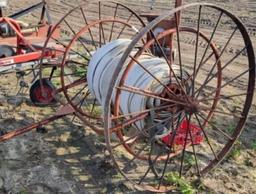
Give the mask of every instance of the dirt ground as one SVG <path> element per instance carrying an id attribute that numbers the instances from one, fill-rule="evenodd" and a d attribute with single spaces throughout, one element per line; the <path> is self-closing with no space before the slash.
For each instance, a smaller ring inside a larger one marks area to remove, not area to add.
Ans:
<path id="1" fill-rule="evenodd" d="M 35 130 L 22 136 L 0 144 L 0 193 L 39 194 L 66 193 L 64 194 L 101 193 L 142 193 L 132 189 L 131 184 L 123 179 L 112 164 L 105 147 L 104 137 L 97 135 L 87 127 L 78 122 L 71 123 L 72 116 L 52 122 L 52 123 L 46 126 L 48 133 L 37 133 Z M 194 186 L 198 193 L 239 194 L 252 194 L 256 193 L 256 101 L 254 99 L 250 114 L 244 130 L 235 147 L 235 151 L 227 158 L 215 169 L 201 179 L 200 187 Z M 8 102 L 3 94 L 4 88 L 0 86 L 0 129 L 7 131 L 15 127 L 19 127 L 25 124 L 35 122 L 52 114 L 56 111 L 57 107 L 40 107 L 34 108 L 27 95 L 23 98 L 18 108 L 19 114 L 16 114 L 12 109 L 14 103 L 11 98 Z M 256 46 L 256 4 L 255 0 L 207 0 L 202 2 L 206 2 L 215 3 L 233 11 L 245 23 L 254 45 Z M 68 6 L 71 1 L 63 0 L 49 0 L 51 7 L 51 12 L 55 21 L 65 12 Z M 150 10 L 150 1 L 121 0 L 121 1 L 136 10 L 140 13 L 144 13 Z M 36 2 L 36 0 L 9 0 L 9 4 L 8 13 L 12 13 L 19 9 Z M 155 11 L 163 10 L 167 12 L 170 8 L 165 5 L 169 2 L 164 0 L 156 1 Z M 199 2 L 195 0 L 185 0 L 185 3 Z M 246 87 L 242 84 L 239 90 L 243 91 Z M 190 19 L 188 23 L 193 26 L 194 20 Z M 6 85 L 11 80 L 6 79 Z M 188 39 L 187 44 L 193 41 Z M 231 51 L 236 48 L 230 48 L 230 53 Z M 209 23 L 205 25 L 211 25 L 209 20 Z"/>

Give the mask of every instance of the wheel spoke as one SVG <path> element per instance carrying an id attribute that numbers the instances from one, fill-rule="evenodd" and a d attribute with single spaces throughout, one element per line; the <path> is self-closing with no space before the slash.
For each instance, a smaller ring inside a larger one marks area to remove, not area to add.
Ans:
<path id="1" fill-rule="evenodd" d="M 91 29 L 88 29 L 91 39 L 95 48 L 96 51 L 97 49 L 96 42 L 94 40 Z M 86 25 L 88 25 L 88 21 L 87 21 L 84 11 L 82 7 L 80 7 L 81 12 Z"/>
<path id="2" fill-rule="evenodd" d="M 99 26 L 100 24 L 100 27 L 102 35 L 102 37 L 104 45 L 106 44 L 105 34 L 104 31 L 103 22 L 100 22 Z"/>
<path id="3" fill-rule="evenodd" d="M 186 148 L 187 144 L 188 134 L 190 132 L 187 132 L 191 129 L 189 129 L 191 117 L 191 115 L 189 115 L 189 120 L 188 121 L 186 133 L 185 140 L 183 147 L 182 153 L 182 157 L 180 166 L 179 175 L 181 177 L 183 169 L 183 165 L 184 161 Z"/>
<path id="4" fill-rule="evenodd" d="M 200 128 L 202 131 L 207 142 L 207 143 L 209 146 L 216 160 L 218 161 L 218 159 L 217 155 L 214 150 L 212 144 L 211 146 L 210 140 L 207 135 L 207 132 L 206 134 L 204 127 L 206 127 L 202 125 L 196 113 L 195 116 Z"/>
<path id="5" fill-rule="evenodd" d="M 125 127 L 126 127 L 136 122 L 145 118 L 148 114 L 146 113 L 142 113 L 140 114 L 135 117 L 129 119 L 122 123 L 117 125 L 117 126 L 110 128 L 110 131 L 114 132 L 122 129 Z"/>
<path id="6" fill-rule="evenodd" d="M 234 57 L 231 57 L 233 58 L 229 60 L 219 71 L 222 71 L 229 65 L 238 57 L 239 57 L 242 52 L 248 47 L 246 45 L 242 50 L 237 53 Z M 218 71 L 217 73 L 215 73 L 212 77 L 208 79 L 209 80 L 205 82 L 195 93 L 196 95 L 202 88 L 203 87 L 207 84 L 214 78 L 218 75 Z M 197 96 L 199 96 L 198 94 Z"/>
<path id="7" fill-rule="evenodd" d="M 162 120 L 159 122 L 147 128 L 142 131 L 143 130 L 139 130 L 138 133 L 133 136 L 132 136 L 124 141 L 122 141 L 116 145 L 113 146 L 113 148 L 115 148 L 119 146 L 124 144 L 125 143 L 129 141 L 137 136 L 142 135 L 146 136 L 144 133 L 144 131 L 148 131 L 152 129 L 153 128 L 154 128 L 163 123 L 168 122 L 169 119 L 170 121 L 170 118 L 165 118 L 167 119 Z"/>
<path id="8" fill-rule="evenodd" d="M 87 104 L 86 99 L 90 94 L 90 93 L 89 89 L 84 96 L 83 100 L 81 101 L 78 107 L 80 110 L 84 102 L 86 102 L 86 103 L 88 106 L 88 102 Z"/>
<path id="9" fill-rule="evenodd" d="M 225 112 L 216 110 L 210 108 L 208 109 L 205 108 L 201 110 L 206 112 L 207 111 L 211 111 L 211 112 L 220 114 L 233 117 L 238 118 L 245 118 L 241 115 L 239 116 L 238 114 L 230 113 Z"/>
<path id="10" fill-rule="evenodd" d="M 135 134 L 128 138 L 124 140 L 119 140 L 121 141 L 117 144 L 110 147 L 113 149 L 115 149 L 120 146 L 125 144 L 131 140 L 132 140 L 142 135 L 142 133 L 139 129 L 138 133 Z"/>
<path id="11" fill-rule="evenodd" d="M 215 100 L 224 99 L 228 99 L 241 96 L 245 96 L 249 94 L 253 94 L 249 92 L 245 93 L 243 93 L 226 96 L 223 96 L 211 98 L 205 98 L 198 101 L 201 102 Z"/>
<path id="12" fill-rule="evenodd" d="M 200 114 L 196 114 L 203 119 L 206 125 L 207 123 L 211 125 L 210 126 L 214 129 L 218 131 L 226 137 L 227 139 L 232 140 L 234 139 L 227 134 L 227 133 L 215 126 L 212 122 L 208 121 L 208 119 L 207 119 L 203 116 Z"/>
<path id="13" fill-rule="evenodd" d="M 80 110 L 86 98 L 89 96 L 90 92 L 88 90 L 84 97 L 80 102 L 78 105 L 78 107 Z M 71 122 L 75 121 L 73 120 L 78 116 L 74 115 L 71 120 Z"/>
<path id="14" fill-rule="evenodd" d="M 128 166 L 138 157 L 139 157 L 139 156 L 147 147 L 149 143 L 152 143 L 150 142 L 154 139 L 153 138 L 141 148 L 139 149 L 133 157 L 133 158 L 128 161 L 127 164 L 126 163 L 123 169 L 123 170 Z"/>
<path id="15" fill-rule="evenodd" d="M 161 106 L 153 108 L 146 109 L 142 111 L 129 113 L 130 114 L 125 114 L 118 116 L 111 117 L 111 120 L 114 120 L 123 118 L 136 115 L 143 113 L 148 113 L 152 111 L 162 110 L 170 108 L 175 106 L 177 105 L 164 105 L 166 106 Z"/>
<path id="16" fill-rule="evenodd" d="M 67 59 L 66 63 L 73 63 L 77 65 L 80 65 L 84 67 L 88 65 L 87 64 L 79 62 L 80 61 L 68 60 Z"/>
<path id="17" fill-rule="evenodd" d="M 81 44 L 85 50 L 90 56 L 91 58 L 92 56 L 89 50 L 85 45 L 79 36 L 78 40 Z M 75 37 L 77 33 L 75 31 L 64 18 L 65 25 L 66 24 L 73 34 Z"/>
<path id="18" fill-rule="evenodd" d="M 212 54 L 209 54 L 207 58 L 203 61 L 201 67 L 205 65 L 215 53 L 213 52 L 210 53 Z"/>
<path id="19" fill-rule="evenodd" d="M 188 99 L 188 97 L 181 83 L 172 67 L 172 65 L 168 59 L 168 58 L 163 50 L 163 49 L 158 40 L 155 36 L 153 32 L 151 30 L 150 33 L 154 40 L 157 44 L 157 45 L 161 52 L 161 54 L 164 58 L 170 69 L 170 71 L 173 75 L 173 76 L 175 79 L 178 85 L 184 94 L 187 99 Z M 173 92 L 171 92 L 167 89 L 171 94 Z"/>
<path id="20" fill-rule="evenodd" d="M 214 69 L 218 63 L 219 63 L 222 56 L 226 49 L 233 37 L 237 30 L 237 28 L 236 28 L 231 35 L 225 45 L 217 60 L 213 66 L 212 67 L 205 80 L 202 85 L 198 90 L 196 98 L 197 97 L 199 96 L 201 91 L 204 86 L 205 88 L 205 85 L 209 82 L 207 82 L 210 76 L 213 72 Z"/>
<path id="21" fill-rule="evenodd" d="M 90 59 L 84 55 L 76 51 L 71 48 L 70 49 L 70 50 L 81 57 L 87 61 L 91 60 Z M 67 48 L 67 45 L 66 45 L 60 41 L 52 37 L 50 38 L 52 39 L 59 44 L 60 44 L 65 48 Z"/>
<path id="22" fill-rule="evenodd" d="M 196 170 L 198 174 L 198 176 L 201 176 L 200 173 L 198 162 L 197 155 L 195 149 L 195 147 L 193 138 L 190 128 L 189 130 L 189 134 L 191 141 L 193 153 L 195 161 L 196 166 Z M 192 115 L 188 115 L 191 117 L 189 119 L 186 113 L 186 118 L 187 120 L 191 120 Z"/>
<path id="23" fill-rule="evenodd" d="M 169 93 L 174 96 L 176 96 L 176 94 L 172 91 L 164 84 L 155 76 L 147 69 L 137 60 L 133 57 L 132 56 L 128 56 L 137 64 L 147 73 L 161 85 L 165 88 L 168 92 Z"/>
<path id="24" fill-rule="evenodd" d="M 99 37 L 100 47 L 102 47 L 102 43 L 101 30 L 101 24 L 99 24 Z M 98 4 L 99 17 L 99 21 L 101 21 L 101 1 L 99 1 Z"/>
<path id="25" fill-rule="evenodd" d="M 71 101 L 72 101 L 80 95 L 83 90 L 88 86 L 86 85 L 78 91 L 71 99 Z"/>
<path id="26" fill-rule="evenodd" d="M 170 158 L 172 148 L 173 148 L 174 141 L 176 136 L 177 131 L 180 126 L 182 121 L 181 116 L 181 114 L 179 114 L 179 116 L 177 124 L 175 128 L 174 128 L 173 124 L 174 126 L 173 121 L 173 116 L 172 119 L 172 124 L 173 130 L 172 132 L 173 134 L 171 138 L 168 143 L 170 146 L 170 150 L 168 154 L 167 158 L 165 162 L 162 174 L 160 179 L 159 181 L 158 188 L 159 190 L 162 183 L 164 176 L 166 172 L 167 165 Z"/>
<path id="27" fill-rule="evenodd" d="M 144 180 L 152 168 L 150 165 L 147 169 L 147 170 L 140 180 L 138 184 L 140 185 Z M 160 157 L 161 153 L 158 153 L 154 160 L 153 160 L 152 164 L 154 165 L 159 157 Z"/>
<path id="28" fill-rule="evenodd" d="M 120 87 L 116 86 L 116 88 L 121 90 L 133 93 L 140 95 L 149 97 L 161 100 L 167 102 L 174 103 L 182 105 L 187 105 L 187 104 L 182 102 L 169 99 L 163 98 L 159 96 L 156 95 L 150 91 L 148 91 L 138 88 L 124 85 Z"/>
<path id="29" fill-rule="evenodd" d="M 196 66 L 197 64 L 198 48 L 199 39 L 200 25 L 201 16 L 202 6 L 200 6 L 199 9 L 199 11 L 197 23 L 197 28 L 196 43 L 195 55 L 194 62 L 193 73 L 193 77 L 195 77 Z M 194 96 L 194 91 L 195 87 L 194 89 L 195 83 L 195 79 L 193 79 L 192 82 L 192 96 Z"/>
<path id="30" fill-rule="evenodd" d="M 159 133 L 158 132 L 162 129 L 160 128 L 158 128 L 152 136 L 153 137 L 149 138 L 149 140 L 143 147 L 139 149 L 137 153 L 133 156 L 133 158 L 128 161 L 128 165 L 127 163 L 123 169 L 125 169 L 126 166 L 131 164 L 142 152 L 146 149 L 148 145 L 152 143 L 152 142 L 155 138 L 155 135 Z M 161 125 L 160 121 L 159 123 L 157 123 L 156 127 L 159 125 Z M 169 117 L 168 120 L 170 119 Z M 152 126 L 151 129 L 153 128 Z"/>
<path id="31" fill-rule="evenodd" d="M 150 150 L 148 160 L 148 165 L 152 172 L 155 176 L 156 177 L 158 178 L 159 175 L 158 174 L 154 166 L 155 166 L 151 158 L 152 158 L 153 151 L 156 144 L 155 140 L 154 142 L 153 140 L 150 145 Z M 160 152 L 158 155 L 161 154 Z"/>
<path id="32" fill-rule="evenodd" d="M 85 83 L 86 81 L 86 79 L 85 78 L 81 78 L 74 81 L 74 82 L 67 85 L 65 85 L 65 87 L 60 88 L 55 91 L 55 94 L 62 92 L 63 90 L 67 90 L 71 88 L 75 87 L 79 85 L 81 85 L 81 83 Z"/>
<path id="33" fill-rule="evenodd" d="M 210 96 L 218 91 L 219 91 L 223 88 L 229 84 L 233 82 L 250 71 L 251 71 L 251 69 L 247 69 L 249 70 L 246 70 L 238 75 L 234 78 L 230 80 L 221 86 L 222 87 L 217 88 L 209 94 L 206 95 L 209 96 Z M 204 100 L 204 98 L 207 98 L 205 97 L 203 98 L 198 100 L 200 100 L 200 101 Z"/>
<path id="34" fill-rule="evenodd" d="M 121 30 L 116 39 L 119 39 L 121 35 L 127 26 L 125 23 L 123 27 Z M 126 23 L 128 23 L 132 17 L 133 15 L 133 13 L 131 13 L 131 14 L 127 20 Z"/>
<path id="35" fill-rule="evenodd" d="M 112 24 L 109 38 L 109 42 L 111 42 L 112 37 L 113 33 L 113 29 L 114 29 L 115 22 L 113 20 Z M 115 10 L 114 13 L 114 20 L 116 18 L 117 12 L 117 11 L 119 4 L 116 4 Z"/>
<path id="36" fill-rule="evenodd" d="M 177 40 L 178 46 L 179 60 L 180 73 L 181 81 L 183 77 L 182 73 L 183 75 L 182 62 L 181 53 L 180 38 L 179 27 L 178 20 L 178 16 L 176 12 L 175 15 L 175 22 L 176 26 Z"/>
<path id="37" fill-rule="evenodd" d="M 207 52 L 211 44 L 213 38 L 219 25 L 219 23 L 223 14 L 223 12 L 221 12 L 216 24 L 209 40 L 206 48 L 200 62 L 198 67 L 195 73 L 195 75 L 194 79 L 196 79 L 196 77 L 200 69 L 201 67 L 202 69 L 202 65 Z"/>
<path id="38" fill-rule="evenodd" d="M 188 77 L 185 81 L 181 82 L 183 83 L 183 85 L 187 84 L 188 81 L 192 79 L 191 78 L 195 77 L 194 76 L 194 70 L 193 73 L 190 75 Z M 207 64 L 207 62 L 214 54 L 214 52 L 212 52 L 203 63 L 203 66 L 206 62 Z M 194 89 L 195 83 L 196 82 L 193 78 L 192 80 L 192 88 L 194 91 L 193 87 Z M 192 95 L 193 97 L 193 92 Z M 194 93 L 195 95 L 195 92 Z"/>
<path id="39" fill-rule="evenodd" d="M 96 97 L 93 102 L 93 103 L 92 107 L 90 111 L 90 115 L 93 115 L 94 107 L 95 109 L 96 102 L 96 100 L 97 102 Z M 89 121 L 90 123 L 90 119 L 89 117 Z"/>

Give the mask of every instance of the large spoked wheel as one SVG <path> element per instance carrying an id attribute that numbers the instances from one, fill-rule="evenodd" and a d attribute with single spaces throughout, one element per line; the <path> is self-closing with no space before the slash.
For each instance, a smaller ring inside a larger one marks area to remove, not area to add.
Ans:
<path id="1" fill-rule="evenodd" d="M 167 192 L 173 188 L 171 179 L 176 173 L 180 176 L 190 177 L 194 175 L 201 176 L 220 163 L 230 150 L 241 133 L 252 103 L 255 84 L 255 57 L 251 41 L 243 24 L 231 13 L 219 7 L 209 4 L 200 4 L 196 3 L 180 7 L 173 10 L 168 14 L 159 17 L 152 22 L 137 35 L 124 53 L 113 73 L 113 78 L 110 83 L 104 107 L 104 119 L 106 140 L 108 149 L 116 166 L 125 178 L 133 182 L 136 188 L 157 192 Z M 147 33 L 151 33 L 161 20 L 176 17 L 180 10 L 182 12 L 180 23 L 175 29 L 163 32 L 149 40 L 142 48 L 137 45 Z M 165 47 L 165 39 L 173 33 L 173 41 L 171 47 L 177 49 L 177 57 L 172 60 L 168 59 L 171 55 Z M 144 58 L 146 49 L 153 46 L 159 57 Z M 194 16 L 196 11 L 195 28 L 189 27 L 186 18 Z M 112 129 L 116 127 L 121 141 L 111 138 Z M 215 25 L 205 26 L 201 23 L 210 16 Z M 120 127 L 120 123 L 129 123 L 124 126 Z M 129 138 L 121 138 L 128 133 Z M 125 149 L 118 145 L 124 145 Z M 214 18 L 210 13 L 214 13 Z"/>
<path id="2" fill-rule="evenodd" d="M 162 100 L 162 104 L 160 104 L 156 107 L 148 107 L 140 112 L 141 111 L 136 112 L 133 114 L 129 113 L 130 119 L 135 120 L 124 129 L 122 127 L 115 129 L 120 141 L 113 147 L 117 150 L 119 146 L 124 146 L 130 154 L 134 157 L 138 157 L 139 159 L 146 160 L 148 159 L 148 153 L 144 152 L 138 153 L 141 138 L 139 137 L 145 135 L 141 132 L 133 134 L 134 131 L 128 129 L 133 123 L 146 118 L 153 111 L 157 114 L 161 114 L 161 112 L 172 111 L 177 110 L 182 103 L 178 104 L 179 102 L 175 105 L 175 101 L 171 102 L 164 99 L 170 95 L 169 91 L 177 96 L 182 97 L 182 90 L 178 86 L 176 82 L 175 78 L 171 81 L 175 83 L 171 84 L 164 86 L 160 93 L 154 93 L 156 99 Z M 124 84 L 131 73 L 131 67 L 129 71 L 128 69 L 121 77 L 120 82 L 123 83 L 119 85 L 117 91 L 117 95 L 113 103 L 113 107 L 115 119 L 118 123 L 118 119 L 125 117 L 128 117 L 124 114 L 120 114 L 121 110 L 120 102 L 122 97 L 122 89 L 133 94 L 138 94 L 146 98 L 150 97 L 150 94 L 147 94 L 147 92 L 141 93 L 141 88 L 135 88 L 126 84 Z M 132 60 L 137 61 L 139 66 L 143 65 L 139 63 L 141 55 L 147 50 L 153 50 L 152 54 L 156 55 L 153 48 L 157 48 L 159 44 L 159 46 L 164 47 L 163 43 L 171 36 L 175 38 L 177 36 L 176 29 L 171 29 L 164 32 L 157 36 L 146 44 L 145 43 L 143 51 Z M 211 44 L 208 38 L 203 33 L 199 32 L 199 40 L 206 44 L 210 43 L 210 49 L 211 54 L 208 59 L 204 61 L 205 64 L 210 60 L 218 64 L 216 66 L 216 71 L 218 74 L 217 79 L 213 85 L 217 88 L 221 87 L 221 61 L 219 58 L 219 54 L 215 44 L 211 42 Z M 215 100 L 209 103 L 211 110 L 207 114 L 207 119 L 208 121 L 211 117 L 219 99 L 220 91 L 218 90 L 215 94 Z M 195 35 L 198 33 L 195 29 L 187 27 L 180 27 L 179 32 L 182 36 L 188 36 Z M 181 81 L 184 86 L 188 87 L 189 93 L 191 93 L 192 76 L 192 72 L 187 70 L 183 72 L 189 73 L 190 76 L 188 76 Z M 155 81 L 161 84 L 159 80 L 154 75 L 150 75 Z M 177 69 L 177 65 L 174 65 L 176 73 L 179 74 L 179 66 Z M 158 158 L 157 161 L 166 159 L 166 155 Z M 156 125 L 151 126 L 146 130 L 149 130 Z M 177 150 L 177 153 L 172 154 L 179 154 L 181 150 Z M 171 115 L 167 115 L 167 117 L 161 119 L 167 119 Z M 149 72 L 142 72 L 144 73 L 149 75 Z M 202 125 L 206 125 L 206 122 L 203 122 Z M 166 62 L 165 66 L 169 67 Z M 170 72 L 170 78 L 172 75 Z M 142 116 L 142 112 L 144 115 Z"/>
<path id="3" fill-rule="evenodd" d="M 81 50 L 81 48 L 86 47 L 88 43 L 86 42 L 82 42 L 82 40 L 88 40 L 89 37 L 99 38 L 98 34 L 98 30 L 103 26 L 107 28 L 113 26 L 115 26 L 116 29 L 125 28 L 129 31 L 129 34 L 126 34 L 125 37 L 134 37 L 137 33 L 136 28 L 125 21 L 114 19 L 109 19 L 107 20 L 96 21 L 89 24 L 80 30 L 73 38 L 70 42 L 64 54 L 63 60 L 61 64 L 61 70 L 60 74 L 62 89 L 65 96 L 69 104 L 78 112 L 85 117 L 96 120 L 102 121 L 101 116 L 101 110 L 100 106 L 104 100 L 104 95 L 97 92 L 99 87 L 104 88 L 106 84 L 107 80 L 103 80 L 103 85 L 100 85 L 101 75 L 100 73 L 96 71 L 98 64 L 94 64 L 94 61 L 100 56 L 93 56 L 93 53 L 101 47 L 95 47 L 98 49 L 90 51 L 89 56 L 92 57 L 89 63 L 84 63 L 78 58 L 70 60 L 69 56 L 72 52 Z M 78 71 L 79 70 L 83 73 L 76 76 L 72 84 L 66 81 L 65 76 L 65 69 L 70 67 L 70 65 Z M 115 31 L 109 31 L 105 30 L 107 31 L 102 31 L 104 35 L 102 46 L 108 44 L 111 40 L 111 36 L 115 36 L 117 35 Z M 124 47 L 123 50 L 127 48 L 128 47 Z M 99 132 L 103 134 L 103 131 Z M 103 67 L 106 69 L 107 67 Z"/>
<path id="4" fill-rule="evenodd" d="M 57 60 L 54 61 L 55 75 L 59 77 L 59 81 L 57 83 L 55 95 L 57 99 L 63 99 L 62 103 L 70 104 L 76 113 L 80 115 L 79 118 L 90 122 L 97 133 L 103 134 L 103 131 L 99 125 L 101 120 L 101 109 L 98 101 L 88 88 L 87 73 L 88 64 L 96 51 L 104 45 L 114 40 L 125 37 L 128 38 L 132 38 L 141 28 L 145 26 L 140 17 L 130 9 L 122 4 L 109 1 L 99 1 L 93 2 L 89 1 L 75 8 L 68 12 L 54 27 L 51 32 L 49 37 L 44 45 L 43 54 L 50 51 Z M 44 63 L 42 58 L 41 63 L 41 68 L 44 69 Z M 55 35 L 60 31 L 60 36 Z M 43 81 L 44 77 L 42 74 L 41 78 Z"/>

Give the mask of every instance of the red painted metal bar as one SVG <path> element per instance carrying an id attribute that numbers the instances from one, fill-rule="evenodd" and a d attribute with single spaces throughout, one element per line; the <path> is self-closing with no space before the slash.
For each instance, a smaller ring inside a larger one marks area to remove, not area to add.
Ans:
<path id="1" fill-rule="evenodd" d="M 28 47 L 32 50 L 34 51 L 36 50 L 31 44 L 28 40 L 26 40 L 21 31 L 21 29 L 18 23 L 14 20 L 10 18 L 2 18 L 2 20 L 8 24 L 15 32 L 17 36 L 17 52 L 18 54 L 22 53 L 22 51 L 19 47 L 19 46 L 24 44 L 24 45 Z M 1 24 L 2 22 L 2 21 L 0 22 Z"/>
<path id="2" fill-rule="evenodd" d="M 3 66 L 7 66 L 12 65 L 18 63 L 23 63 L 36 60 L 40 59 L 42 51 L 41 53 L 41 51 L 37 51 L 35 52 L 29 53 L 15 56 L 3 58 L 4 59 L 0 59 L 0 67 Z"/>
<path id="3" fill-rule="evenodd" d="M 0 136 L 0 142 L 6 141 L 15 137 L 21 135 L 30 131 L 34 129 L 43 125 L 45 125 L 53 121 L 61 118 L 70 114 L 75 114 L 75 112 L 73 108 L 70 105 L 66 104 L 61 107 L 60 108 L 55 114 L 55 115 L 45 119 L 39 122 L 32 124 L 31 125 L 16 129 L 12 131 L 7 133 L 7 134 Z"/>
<path id="4" fill-rule="evenodd" d="M 15 56 L 8 57 L 0 59 L 0 67 L 13 65 L 14 64 L 21 63 L 25 63 L 31 61 L 39 60 L 42 56 L 42 51 L 40 50 L 33 52 L 19 55 Z M 62 53 L 61 51 L 52 50 L 48 50 L 50 51 L 44 53 L 44 58 L 54 58 Z"/>
<path id="5" fill-rule="evenodd" d="M 34 124 L 32 124 L 32 125 L 17 129 L 10 132 L 4 135 L 0 136 L 0 142 L 3 142 L 15 137 L 21 135 L 34 129 L 40 126 L 45 125 L 55 120 L 63 117 L 67 115 L 55 115 L 51 117 Z"/>

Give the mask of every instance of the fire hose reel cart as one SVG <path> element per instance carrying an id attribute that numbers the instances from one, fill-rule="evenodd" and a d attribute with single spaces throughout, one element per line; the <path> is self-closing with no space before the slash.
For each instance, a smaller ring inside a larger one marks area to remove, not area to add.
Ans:
<path id="1" fill-rule="evenodd" d="M 55 88 L 53 93 L 54 99 L 62 105 L 54 117 L 43 121 L 38 124 L 43 125 L 62 116 L 73 114 L 100 135 L 105 135 L 106 145 L 114 164 L 125 179 L 131 181 L 136 189 L 154 192 L 167 192 L 174 189 L 168 178 L 174 173 L 187 177 L 202 177 L 221 162 L 230 151 L 241 132 L 248 116 L 250 107 L 252 103 L 255 85 L 255 58 L 252 43 L 245 27 L 237 17 L 228 11 L 215 5 L 206 3 L 197 3 L 182 5 L 182 1 L 177 1 L 175 8 L 162 15 L 146 14 L 149 23 L 145 24 L 142 18 L 127 6 L 117 3 L 105 1 L 88 3 L 73 9 L 64 16 L 52 29 L 42 51 L 42 56 L 49 51 L 49 41 L 53 40 L 64 47 L 63 52 L 56 66 L 59 70 L 59 85 Z M 59 37 L 54 39 L 53 34 L 59 29 L 64 29 L 71 33 L 64 33 L 70 37 L 65 42 Z M 97 19 L 90 19 L 90 10 L 97 10 Z M 15 131 L 22 133 L 32 130 L 32 126 Z M 74 18 L 81 19 L 80 25 L 73 25 Z M 11 136 L 1 136 L 0 140 L 6 140 Z M 204 22 L 211 17 L 211 23 Z M 233 130 L 226 130 L 231 124 Z M 239 90 L 240 85 L 247 89 Z M 44 77 L 41 72 L 41 83 Z M 237 52 L 229 52 L 235 48 Z M 41 57 L 41 71 L 43 66 Z"/>

